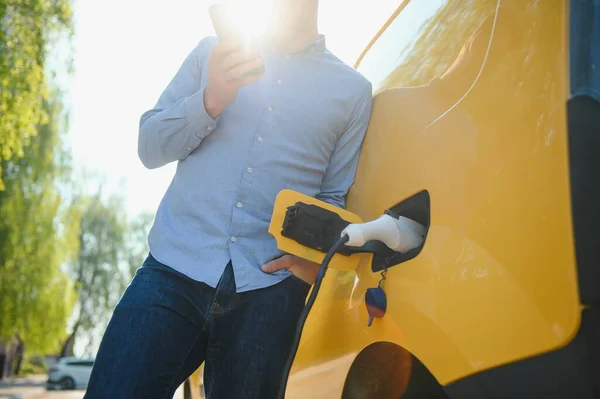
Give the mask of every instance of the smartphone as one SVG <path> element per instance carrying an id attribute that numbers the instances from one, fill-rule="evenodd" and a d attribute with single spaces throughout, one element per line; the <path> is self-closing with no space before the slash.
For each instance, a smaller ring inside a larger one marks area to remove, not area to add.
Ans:
<path id="1" fill-rule="evenodd" d="M 249 39 L 244 37 L 244 34 L 236 23 L 234 16 L 235 11 L 232 6 L 221 4 L 216 4 L 209 7 L 209 14 L 217 37 L 219 41 L 239 38 L 239 42 L 246 43 Z M 264 66 L 261 67 L 254 70 L 244 76 L 254 76 L 264 74 Z M 250 42 L 247 45 L 247 50 L 251 50 L 253 46 Z"/>
<path id="2" fill-rule="evenodd" d="M 223 40 L 240 37 L 242 36 L 242 32 L 238 30 L 236 25 L 232 6 L 228 6 L 223 4 L 217 4 L 209 6 L 209 14 L 218 39 Z"/>

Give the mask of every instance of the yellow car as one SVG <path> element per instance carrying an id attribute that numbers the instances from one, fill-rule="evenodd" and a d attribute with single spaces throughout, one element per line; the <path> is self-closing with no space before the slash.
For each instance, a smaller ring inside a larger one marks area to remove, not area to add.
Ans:
<path id="1" fill-rule="evenodd" d="M 401 257 L 388 268 L 383 287 L 387 295 L 387 313 L 369 327 L 364 292 L 378 284 L 383 263 L 380 256 L 364 256 L 355 271 L 329 270 L 306 325 L 287 389 L 286 398 L 448 398 L 455 399 L 488 398 L 600 398 L 600 155 L 600 25 L 599 0 L 404 0 L 359 59 L 356 67 L 372 82 L 375 94 L 373 111 L 356 178 L 346 207 L 365 221 L 377 218 L 387 209 L 419 221 L 429 229 L 423 247 Z"/>

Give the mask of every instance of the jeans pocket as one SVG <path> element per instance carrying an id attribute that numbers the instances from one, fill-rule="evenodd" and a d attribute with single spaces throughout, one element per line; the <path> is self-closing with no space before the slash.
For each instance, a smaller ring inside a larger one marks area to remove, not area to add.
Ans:
<path id="1" fill-rule="evenodd" d="M 313 285 L 309 283 L 290 272 L 290 276 L 289 278 L 296 284 L 304 287 L 310 289 L 312 286 Z"/>

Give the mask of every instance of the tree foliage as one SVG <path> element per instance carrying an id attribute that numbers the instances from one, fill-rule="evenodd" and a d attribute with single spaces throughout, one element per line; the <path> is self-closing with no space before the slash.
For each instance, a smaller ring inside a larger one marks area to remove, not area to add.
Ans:
<path id="1" fill-rule="evenodd" d="M 36 127 L 36 137 L 24 149 L 21 157 L 2 162 L 2 180 L 6 183 L 5 190 L 0 192 L 0 299 L 0 339 L 7 339 L 17 332 L 22 336 L 29 348 L 38 351 L 55 350 L 60 338 L 65 335 L 66 324 L 75 299 L 73 285 L 61 267 L 76 250 L 77 246 L 76 234 L 77 218 L 68 207 L 60 189 L 60 184 L 66 184 L 70 177 L 69 154 L 63 143 L 65 129 L 62 123 L 64 115 L 59 91 L 54 91 L 48 100 L 43 101 L 42 107 L 48 118 L 47 123 Z"/>
<path id="2" fill-rule="evenodd" d="M 50 94 L 46 77 L 46 67 L 49 44 L 63 32 L 69 34 L 72 28 L 71 22 L 72 12 L 70 0 L 0 0 L 0 161 L 7 161 L 24 156 L 26 148 L 38 133 L 38 126 L 48 123 L 50 116 L 44 105 Z M 4 180 L 0 177 L 0 190 L 4 189 Z"/>
<path id="3" fill-rule="evenodd" d="M 123 201 L 118 195 L 104 200 L 101 191 L 95 195 L 80 200 L 81 213 L 79 237 L 79 255 L 71 267 L 71 275 L 77 287 L 78 298 L 74 315 L 75 319 L 72 329 L 71 344 L 77 339 L 82 341 L 86 353 L 93 354 L 99 336 L 105 328 L 111 313 L 134 271 L 141 263 L 146 253 L 145 240 L 151 219 L 147 214 L 141 214 L 132 221 L 129 220 L 122 205 Z"/>
<path id="4" fill-rule="evenodd" d="M 125 218 L 118 199 L 112 197 L 106 204 L 102 199 L 100 193 L 82 201 L 83 209 L 81 216 L 79 237 L 80 249 L 78 257 L 72 266 L 71 275 L 75 282 L 78 293 L 78 300 L 75 311 L 76 319 L 73 329 L 73 335 L 91 333 L 96 325 L 104 323 L 106 315 L 115 304 L 119 294 L 124 284 L 123 273 L 120 267 L 122 250 L 125 236 Z"/>
<path id="5" fill-rule="evenodd" d="M 149 252 L 147 241 L 148 233 L 154 219 L 153 213 L 143 212 L 139 214 L 129 223 L 127 231 L 126 253 L 128 270 L 126 272 L 126 279 L 128 280 L 132 279 L 136 271 L 142 264 Z"/>
<path id="6" fill-rule="evenodd" d="M 72 28 L 71 0 L 0 0 L 0 342 L 8 342 L 17 332 L 24 339 L 29 353 L 55 353 L 64 343 L 68 327 L 72 330 L 70 344 L 76 336 L 87 342 L 88 352 L 92 352 L 96 340 L 126 284 L 147 253 L 145 239 L 152 216 L 144 214 L 133 220 L 126 216 L 120 197 L 105 198 L 100 190 L 95 196 L 80 192 L 81 181 L 73 182 L 70 152 L 65 140 L 67 115 L 63 108 L 62 93 L 54 87 L 51 51 L 53 45 L 68 46 Z M 68 74 L 70 59 L 53 62 Z"/>

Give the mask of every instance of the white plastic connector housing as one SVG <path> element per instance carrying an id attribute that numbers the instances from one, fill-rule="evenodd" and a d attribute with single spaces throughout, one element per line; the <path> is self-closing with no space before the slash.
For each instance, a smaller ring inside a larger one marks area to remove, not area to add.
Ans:
<path id="1" fill-rule="evenodd" d="M 394 251 L 404 253 L 423 244 L 426 228 L 413 220 L 401 216 L 397 219 L 388 215 L 382 215 L 381 217 L 370 222 L 358 224 L 350 224 L 341 234 L 342 236 L 346 235 L 350 238 L 345 245 L 355 247 L 362 247 L 367 241 L 377 240 L 382 242 Z"/>

